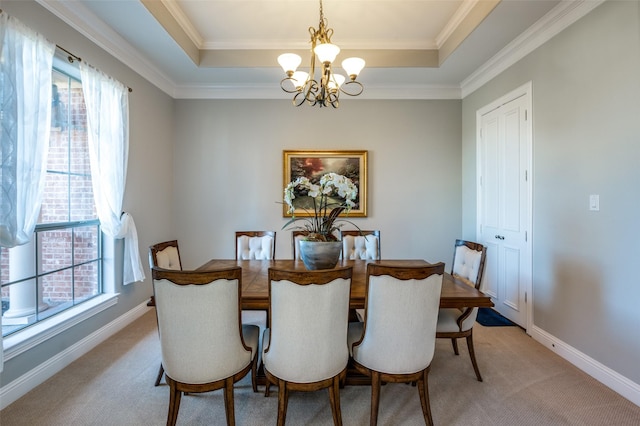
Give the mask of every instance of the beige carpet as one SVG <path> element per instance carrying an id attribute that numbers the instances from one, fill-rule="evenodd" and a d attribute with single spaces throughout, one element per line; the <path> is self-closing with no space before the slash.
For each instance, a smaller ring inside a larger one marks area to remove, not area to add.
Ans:
<path id="1" fill-rule="evenodd" d="M 438 341 L 429 381 L 434 422 L 439 425 L 640 425 L 640 408 L 599 383 L 537 343 L 517 327 L 483 327 L 476 324 L 475 333 L 476 351 L 484 382 L 476 382 L 464 341 L 460 342 L 461 356 L 455 356 L 448 341 Z M 168 403 L 167 385 L 153 386 L 160 360 L 154 310 L 140 319 L 23 397 L 0 412 L 0 425 L 165 425 Z M 382 388 L 379 425 L 424 425 L 416 388 L 402 384 L 388 384 Z M 252 393 L 248 375 L 235 389 L 236 423 L 240 425 L 276 424 L 277 391 L 268 398 Z M 183 396 L 178 421 L 178 425 L 212 425 L 225 424 L 223 397 L 221 390 L 213 393 Z M 332 421 L 327 391 L 312 393 L 293 393 L 290 398 L 287 419 L 288 425 L 331 425 Z M 370 389 L 364 386 L 351 386 L 340 391 L 344 425 L 367 425 L 369 420 Z"/>

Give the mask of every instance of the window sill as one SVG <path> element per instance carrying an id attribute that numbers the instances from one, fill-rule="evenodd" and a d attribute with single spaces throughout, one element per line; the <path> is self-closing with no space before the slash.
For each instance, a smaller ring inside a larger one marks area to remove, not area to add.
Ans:
<path id="1" fill-rule="evenodd" d="M 49 319 L 45 320 L 12 335 L 7 336 L 2 340 L 3 344 L 4 358 L 5 362 L 29 350 L 47 340 L 80 323 L 90 317 L 118 303 L 118 293 L 112 294 L 103 294 L 72 308 L 66 310 L 54 316 Z"/>

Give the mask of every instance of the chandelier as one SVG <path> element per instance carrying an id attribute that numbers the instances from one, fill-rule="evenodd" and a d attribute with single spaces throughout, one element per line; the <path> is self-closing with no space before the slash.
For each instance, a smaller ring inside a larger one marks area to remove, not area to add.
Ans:
<path id="1" fill-rule="evenodd" d="M 303 71 L 296 71 L 302 60 L 299 55 L 291 53 L 282 54 L 278 58 L 278 62 L 286 73 L 286 77 L 280 81 L 280 85 L 283 91 L 295 94 L 292 101 L 295 106 L 300 106 L 306 102 L 312 106 L 317 105 L 321 107 L 326 107 L 330 105 L 336 109 L 339 105 L 339 97 L 341 92 L 350 96 L 358 96 L 363 92 L 364 86 L 355 79 L 366 64 L 362 58 L 353 57 L 345 59 L 342 63 L 342 67 L 350 78 L 346 83 L 344 75 L 333 73 L 332 64 L 340 51 L 339 47 L 331 42 L 333 28 L 327 28 L 328 23 L 323 14 L 322 0 L 320 0 L 320 17 L 318 29 L 308 28 L 311 36 L 311 57 L 309 74 Z M 319 62 L 318 67 L 319 75 L 317 80 L 315 75 L 316 67 L 316 57 Z"/>

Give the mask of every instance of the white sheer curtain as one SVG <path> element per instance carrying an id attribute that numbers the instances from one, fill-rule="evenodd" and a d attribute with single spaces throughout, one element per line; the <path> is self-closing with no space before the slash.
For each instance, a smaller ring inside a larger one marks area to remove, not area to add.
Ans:
<path id="1" fill-rule="evenodd" d="M 0 117 L 1 125 L 0 150 L 0 246 L 13 247 L 25 244 L 30 241 L 37 222 L 43 195 L 49 139 L 51 112 L 52 66 L 55 44 L 48 41 L 41 35 L 23 25 L 20 21 L 1 11 L 0 16 Z"/>
<path id="2" fill-rule="evenodd" d="M 98 215 L 104 233 L 113 238 L 124 238 L 125 249 L 123 279 L 125 284 L 143 280 L 145 277 L 139 252 L 137 234 L 133 218 L 128 214 L 121 211 L 126 181 L 129 141 L 129 124 L 128 87 L 83 62 L 80 62 L 81 79 L 87 112 L 89 151 L 94 196 Z"/>

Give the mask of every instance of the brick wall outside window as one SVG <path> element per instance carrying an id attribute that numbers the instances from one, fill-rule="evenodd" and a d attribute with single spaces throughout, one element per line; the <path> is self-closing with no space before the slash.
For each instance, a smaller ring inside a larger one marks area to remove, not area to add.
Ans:
<path id="1" fill-rule="evenodd" d="M 86 111 L 82 90 L 79 85 L 57 84 L 59 98 L 54 101 L 52 107 L 52 124 L 43 202 L 38 223 L 43 224 L 62 223 L 72 221 L 92 220 L 97 218 L 93 197 L 87 141 Z M 80 227 L 49 230 L 38 232 L 40 274 L 75 265 L 77 266 L 41 276 L 41 300 L 50 305 L 54 306 L 70 302 L 76 303 L 99 293 L 99 247 L 98 227 L 94 225 Z M 2 247 L 0 255 L 0 281 L 3 285 L 10 280 L 9 261 L 9 250 Z M 1 293 L 4 306 L 9 299 L 9 287 L 3 287 Z M 54 83 L 56 75 L 54 71 Z"/>

